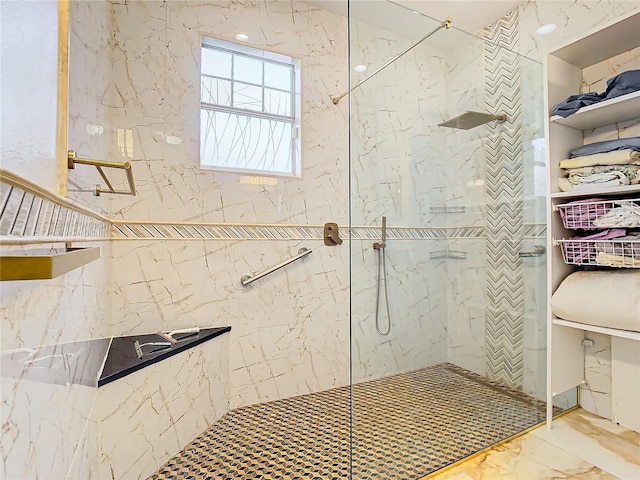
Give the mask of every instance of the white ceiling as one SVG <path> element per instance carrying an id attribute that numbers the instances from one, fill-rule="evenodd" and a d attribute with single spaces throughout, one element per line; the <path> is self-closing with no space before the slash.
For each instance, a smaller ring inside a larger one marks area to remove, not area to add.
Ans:
<path id="1" fill-rule="evenodd" d="M 474 34 L 486 26 L 497 20 L 520 4 L 523 0 L 394 0 L 395 3 L 435 19 L 441 21 L 449 16 L 453 17 L 453 27 Z M 405 32 L 411 34 L 407 31 L 406 16 L 389 14 L 394 8 L 397 13 L 399 7 L 386 0 L 351 0 L 353 9 L 359 20 L 399 33 Z M 347 16 L 347 0 L 304 0 L 310 4 L 344 16 Z"/>

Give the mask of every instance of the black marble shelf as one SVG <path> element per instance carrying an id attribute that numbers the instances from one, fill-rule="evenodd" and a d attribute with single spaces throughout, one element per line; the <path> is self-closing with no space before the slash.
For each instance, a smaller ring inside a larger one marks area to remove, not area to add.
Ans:
<path id="1" fill-rule="evenodd" d="M 138 358 L 134 344 L 136 340 L 142 344 L 148 342 L 167 342 L 157 334 L 148 334 L 98 339 L 33 348 L 23 348 L 0 352 L 0 372 L 1 376 L 59 385 L 78 384 L 94 387 L 99 387 L 191 348 L 230 331 L 230 326 L 223 327 L 201 328 L 198 334 L 177 334 L 173 337 L 179 342 L 165 349 L 150 352 L 148 347 L 143 348 L 143 359 Z"/>
<path id="2" fill-rule="evenodd" d="M 135 335 L 122 337 L 114 337 L 111 344 L 102 372 L 98 380 L 98 388 L 134 372 L 184 351 L 230 331 L 230 326 L 211 328 L 202 328 L 197 335 L 189 334 L 174 335 L 178 343 L 167 348 L 157 347 L 155 352 L 146 353 L 139 359 L 133 342 L 137 341 L 141 344 L 149 342 L 165 342 L 163 338 L 156 334 Z M 148 352 L 146 346 L 144 351 Z"/>

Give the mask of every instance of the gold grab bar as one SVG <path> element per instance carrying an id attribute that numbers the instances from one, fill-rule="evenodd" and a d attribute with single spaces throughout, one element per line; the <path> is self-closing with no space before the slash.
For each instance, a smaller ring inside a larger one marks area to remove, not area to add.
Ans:
<path id="1" fill-rule="evenodd" d="M 75 150 L 68 150 L 68 169 L 75 169 L 75 164 L 94 165 L 107 186 L 107 190 L 105 190 L 99 185 L 95 185 L 94 195 L 99 196 L 101 192 L 117 194 L 122 194 L 135 196 L 136 194 L 135 185 L 131 165 L 128 161 L 123 163 L 77 157 Z M 115 190 L 102 169 L 102 167 L 124 169 L 126 174 L 127 179 L 129 186 L 129 191 L 119 190 L 121 191 Z"/>
<path id="2" fill-rule="evenodd" d="M 289 259 L 284 261 L 279 264 L 253 276 L 249 275 L 243 275 L 241 278 L 241 283 L 243 286 L 247 286 L 257 280 L 291 263 L 312 253 L 312 250 L 305 247 L 301 247 L 298 251 L 297 255 Z"/>

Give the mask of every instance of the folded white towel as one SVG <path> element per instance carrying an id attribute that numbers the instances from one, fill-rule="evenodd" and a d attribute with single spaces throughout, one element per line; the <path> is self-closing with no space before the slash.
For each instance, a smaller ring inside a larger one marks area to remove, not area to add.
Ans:
<path id="1" fill-rule="evenodd" d="M 575 175 L 569 178 L 558 178 L 558 185 L 561 191 L 583 192 L 595 191 L 599 189 L 620 186 L 629 185 L 629 179 L 623 172 L 616 171 L 605 173 L 601 173 L 585 176 Z"/>
<path id="2" fill-rule="evenodd" d="M 618 165 L 640 163 L 640 152 L 629 150 L 619 150 L 608 152 L 585 156 L 577 157 L 569 159 L 561 160 L 559 164 L 560 168 L 567 169 L 578 168 L 599 165 Z"/>

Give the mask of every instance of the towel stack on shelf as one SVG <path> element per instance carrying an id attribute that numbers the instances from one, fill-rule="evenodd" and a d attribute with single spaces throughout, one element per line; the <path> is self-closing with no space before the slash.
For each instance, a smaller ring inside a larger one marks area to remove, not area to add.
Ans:
<path id="1" fill-rule="evenodd" d="M 640 137 L 628 138 L 594 143 L 577 148 L 570 152 L 570 158 L 560 161 L 559 167 L 564 170 L 565 177 L 559 178 L 558 185 L 561 191 L 579 193 L 592 191 L 604 188 L 629 185 L 640 185 Z"/>

